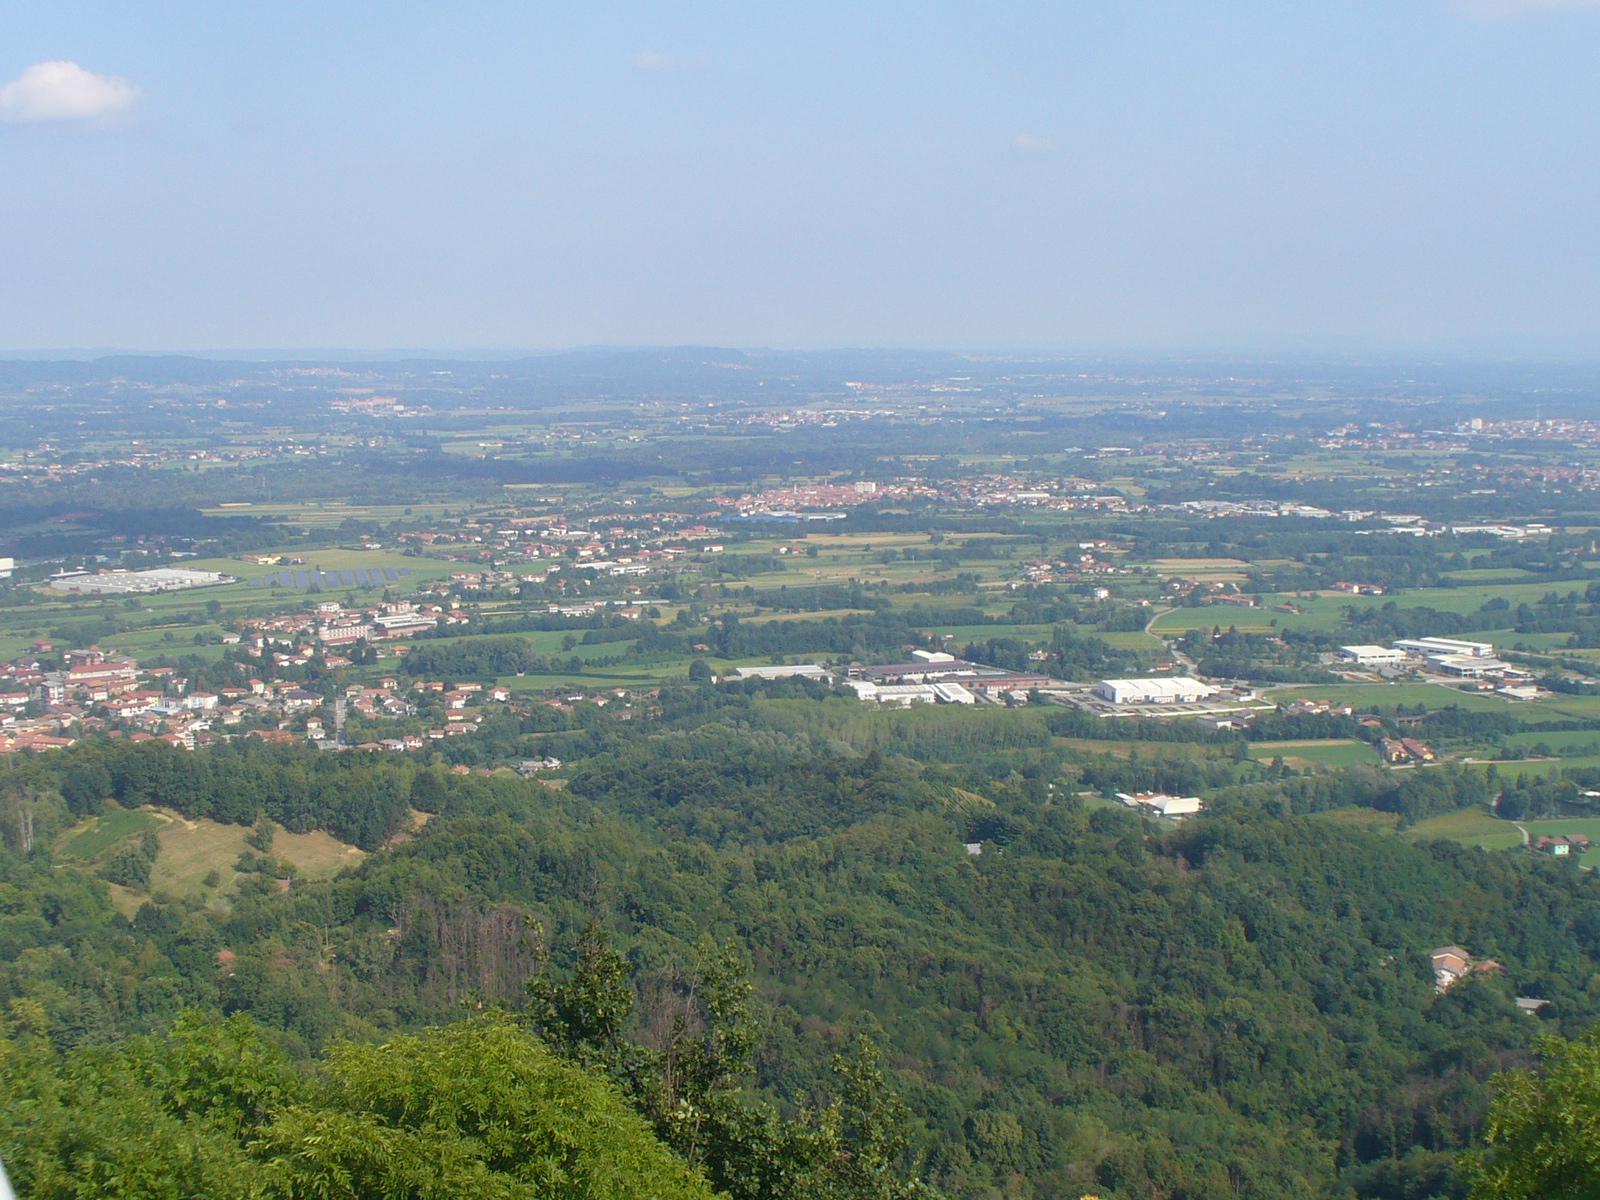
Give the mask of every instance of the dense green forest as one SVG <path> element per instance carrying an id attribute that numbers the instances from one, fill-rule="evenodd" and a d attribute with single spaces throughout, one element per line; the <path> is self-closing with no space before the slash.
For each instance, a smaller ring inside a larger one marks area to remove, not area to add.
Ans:
<path id="1" fill-rule="evenodd" d="M 558 791 L 511 775 L 458 775 L 411 760 L 239 746 L 197 753 L 102 743 L 8 764 L 0 781 L 0 991 L 8 1097 L 31 1097 L 0 1126 L 0 1152 L 37 1195 L 74 1195 L 64 1173 L 145 1113 L 160 1154 L 195 1153 L 194 1171 L 262 1173 L 261 1195 L 325 1194 L 293 1172 L 361 1171 L 358 1131 L 380 1124 L 400 1162 L 421 1128 L 394 1090 L 420 1086 L 432 1056 L 484 1055 L 483 1039 L 507 1039 L 506 1059 L 629 1117 L 629 1170 L 681 1172 L 654 1194 L 788 1195 L 750 1164 L 785 1161 L 796 1195 L 896 1196 L 916 1178 L 948 1197 L 1464 1196 L 1468 1178 L 1453 1163 L 1482 1134 L 1495 1072 L 1527 1064 L 1540 1031 L 1576 1034 L 1600 1018 L 1600 885 L 1591 872 L 1353 828 L 1322 813 L 1349 804 L 1421 813 L 1482 800 L 1483 776 L 1445 770 L 1392 785 L 1357 771 L 1277 778 L 1269 770 L 1219 793 L 1214 814 L 1166 833 L 1085 799 L 1070 782 L 1120 762 L 1053 750 L 1050 713 L 874 713 L 813 699 L 761 699 L 742 689 L 688 688 L 627 738 L 591 730 L 592 752 Z M 333 880 L 243 890 L 229 909 L 153 895 L 125 917 L 99 877 L 52 858 L 53 836 L 82 815 L 145 803 L 243 826 L 266 814 L 290 830 L 325 829 L 379 852 Z M 482 1172 L 484 1194 L 545 1162 L 548 1146 L 502 1147 L 474 1114 L 454 1106 L 448 1170 Z M 245 1039 L 274 1081 L 200 1105 L 174 1065 L 223 1039 Z M 1427 953 L 1450 942 L 1505 966 L 1436 996 Z M 354 1141 L 310 1155 L 294 1148 L 311 1125 L 330 1122 Z M 871 1179 L 843 1179 L 852 1139 L 878 1147 Z M 674 1122 L 685 1088 L 708 1115 L 691 1138 Z M 404 1194 L 449 1194 L 450 1183 L 417 1179 Z M 1535 1018 L 1511 1003 L 1521 993 L 1551 1001 Z M 432 814 L 425 827 L 397 838 L 411 809 Z M 438 1026 L 455 1030 L 396 1042 L 394 1034 Z"/>

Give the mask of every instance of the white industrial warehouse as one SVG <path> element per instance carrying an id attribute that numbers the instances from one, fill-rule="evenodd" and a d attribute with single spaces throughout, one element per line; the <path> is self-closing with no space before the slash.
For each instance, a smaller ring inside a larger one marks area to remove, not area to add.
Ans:
<path id="1" fill-rule="evenodd" d="M 1429 636 L 1421 638 L 1397 640 L 1394 644 L 1396 649 L 1432 658 L 1443 656 L 1457 656 L 1491 658 L 1495 655 L 1495 645 L 1487 643 Z"/>
<path id="2" fill-rule="evenodd" d="M 1343 660 L 1365 666 L 1402 666 L 1408 661 L 1409 655 L 1404 649 L 1362 644 L 1340 646 L 1339 653 Z"/>
<path id="3" fill-rule="evenodd" d="M 1202 701 L 1217 693 L 1219 689 L 1187 676 L 1158 678 L 1110 679 L 1100 681 L 1095 690 L 1098 696 L 1114 704 L 1123 705 L 1147 704 L 1190 703 Z"/>

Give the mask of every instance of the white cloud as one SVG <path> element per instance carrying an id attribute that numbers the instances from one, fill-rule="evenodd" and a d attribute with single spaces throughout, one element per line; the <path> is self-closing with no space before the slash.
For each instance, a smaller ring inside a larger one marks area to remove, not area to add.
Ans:
<path id="1" fill-rule="evenodd" d="M 124 79 L 94 74 L 71 61 L 51 60 L 30 65 L 15 79 L 0 88 L 0 121 L 19 123 L 93 120 L 128 110 L 139 96 L 139 89 Z"/>
<path id="2" fill-rule="evenodd" d="M 1456 8 L 1467 16 L 1481 20 L 1502 20 L 1568 9 L 1600 8 L 1600 0 L 1455 0 Z"/>
<path id="3" fill-rule="evenodd" d="M 1012 139 L 1012 145 L 1015 150 L 1024 153 L 1049 153 L 1055 149 L 1055 143 L 1052 138 L 1027 132 L 1017 132 Z"/>

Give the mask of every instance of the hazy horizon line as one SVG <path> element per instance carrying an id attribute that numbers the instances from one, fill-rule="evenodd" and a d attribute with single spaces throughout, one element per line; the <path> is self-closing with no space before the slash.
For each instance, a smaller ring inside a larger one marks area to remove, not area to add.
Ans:
<path id="1" fill-rule="evenodd" d="M 1474 345 L 1288 344 L 1276 346 L 1237 344 L 1186 345 L 1170 344 L 1059 347 L 880 344 L 792 346 L 709 342 L 615 343 L 579 343 L 554 347 L 427 347 L 285 346 L 162 348 L 94 346 L 0 348 L 0 362 L 92 362 L 114 358 L 179 358 L 217 362 L 373 362 L 432 361 L 490 362 L 604 353 L 705 352 L 799 356 L 903 354 L 966 358 L 1079 360 L 1088 359 L 1139 360 L 1195 359 L 1249 361 L 1272 359 L 1338 361 L 1361 360 L 1519 364 L 1600 365 L 1600 349 L 1584 351 L 1566 347 L 1488 346 L 1473 338 Z"/>

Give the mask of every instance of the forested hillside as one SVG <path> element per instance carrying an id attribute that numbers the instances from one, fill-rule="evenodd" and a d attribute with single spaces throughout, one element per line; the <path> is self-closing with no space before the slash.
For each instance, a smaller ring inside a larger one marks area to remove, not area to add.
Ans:
<path id="1" fill-rule="evenodd" d="M 493 1009 L 627 1101 L 671 1152 L 733 1195 L 764 1195 L 738 1164 L 777 1153 L 766 1113 L 791 1115 L 822 1139 L 855 1122 L 886 1150 L 884 1173 L 827 1195 L 885 1195 L 917 1176 L 950 1197 L 1458 1196 L 1449 1164 L 1480 1133 L 1494 1072 L 1526 1062 L 1538 1031 L 1579 1031 L 1600 1016 L 1600 885 L 1589 872 L 1354 828 L 1288 796 L 1304 780 L 1256 783 L 1206 818 L 1166 833 L 1054 783 L 1077 769 L 1016 722 L 967 725 L 972 742 L 914 761 L 901 754 L 947 718 L 829 723 L 826 706 L 756 705 L 707 694 L 586 760 L 559 791 L 510 775 L 456 775 L 406 760 L 239 747 L 220 754 L 91 744 L 6 768 L 0 931 L 8 1093 L 69 1109 L 110 1087 L 165 1088 L 139 1066 L 160 1044 L 123 1038 L 219 1036 L 202 1016 L 166 1032 L 185 1009 L 248 1016 L 252 1043 L 352 1123 L 375 1119 L 364 1051 L 336 1048 Z M 119 910 L 101 878 L 52 858 L 52 831 L 87 813 L 152 802 L 189 815 L 248 824 L 259 809 L 292 828 L 326 828 L 379 850 L 332 880 L 242 892 L 230 907 L 156 896 Z M 175 1131 L 197 1122 L 234 1157 L 280 1154 L 307 1118 L 287 1083 L 243 1118 L 147 1096 Z M 712 1062 L 725 1149 L 678 1139 L 661 1081 L 691 1061 Z M 1450 942 L 1504 965 L 1436 996 L 1428 952 Z M 864 1035 L 880 1048 L 887 1087 L 843 1085 L 829 1064 Z M 27 1180 L 45 1180 L 51 1150 L 25 1151 L 14 1121 L 0 1150 Z M 463 1050 L 486 1026 L 415 1046 Z M 1521 993 L 1552 1002 L 1532 1019 L 1511 1003 Z M 904 1150 L 892 1131 L 895 1093 L 907 1107 Z M 387 844 L 410 808 L 432 817 Z M 14 836 L 23 809 L 32 815 L 31 850 Z"/>

